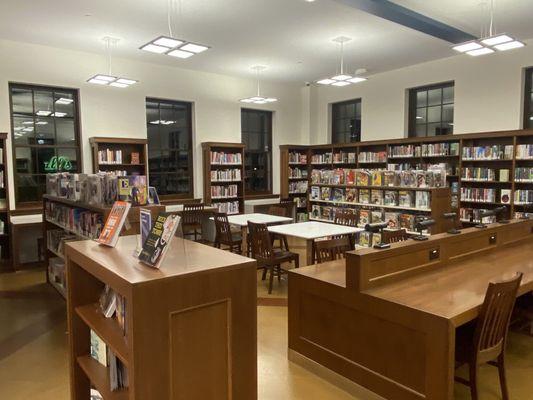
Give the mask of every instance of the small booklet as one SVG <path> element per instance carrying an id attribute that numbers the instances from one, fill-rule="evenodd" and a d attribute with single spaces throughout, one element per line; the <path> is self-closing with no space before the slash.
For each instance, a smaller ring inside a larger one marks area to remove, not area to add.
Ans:
<path id="1" fill-rule="evenodd" d="M 137 248 L 135 249 L 134 256 L 137 257 L 140 255 L 143 246 L 151 230 L 152 226 L 152 221 L 151 210 L 142 208 L 140 211 L 140 217 L 139 221 L 140 223 L 139 230 L 140 234 L 138 238 Z"/>
<path id="2" fill-rule="evenodd" d="M 158 268 L 162 260 L 177 229 L 181 218 L 176 214 L 166 212 L 162 212 L 158 216 L 150 231 L 149 235 L 144 243 L 140 254 L 138 258 L 143 263 L 154 268 Z"/>
<path id="3" fill-rule="evenodd" d="M 100 244 L 112 247 L 115 247 L 126 219 L 129 211 L 131 207 L 131 203 L 126 202 L 122 201 L 116 201 L 113 206 L 99 237 L 97 240 Z"/>

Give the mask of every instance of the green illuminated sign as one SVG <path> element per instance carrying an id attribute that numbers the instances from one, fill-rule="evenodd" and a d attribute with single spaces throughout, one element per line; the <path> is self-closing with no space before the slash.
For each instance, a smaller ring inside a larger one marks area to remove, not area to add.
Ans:
<path id="1" fill-rule="evenodd" d="M 45 167 L 44 166 L 45 171 L 49 172 L 64 171 L 69 171 L 73 169 L 72 164 L 69 158 L 64 156 L 53 156 L 49 161 L 44 163 Z"/>

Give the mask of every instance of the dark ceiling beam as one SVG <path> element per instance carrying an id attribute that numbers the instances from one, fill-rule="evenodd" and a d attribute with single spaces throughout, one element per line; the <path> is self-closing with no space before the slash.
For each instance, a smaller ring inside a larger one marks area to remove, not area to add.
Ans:
<path id="1" fill-rule="evenodd" d="M 475 36 L 411 10 L 387 0 L 336 0 L 336 1 L 376 16 L 399 24 L 435 37 L 455 44 L 477 39 Z"/>

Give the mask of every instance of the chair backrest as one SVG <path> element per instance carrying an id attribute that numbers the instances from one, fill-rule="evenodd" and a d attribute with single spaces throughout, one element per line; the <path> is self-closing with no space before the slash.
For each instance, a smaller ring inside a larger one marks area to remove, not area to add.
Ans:
<path id="1" fill-rule="evenodd" d="M 202 214 L 205 207 L 204 203 L 185 203 L 182 214 L 182 225 L 195 224 L 200 224 L 202 219 Z"/>
<path id="2" fill-rule="evenodd" d="M 483 304 L 481 308 L 474 336 L 475 356 L 478 357 L 484 353 L 491 353 L 496 352 L 497 355 L 504 350 L 511 316 L 522 277 L 523 273 L 518 273 L 516 277 L 510 280 L 496 283 L 489 283 Z"/>
<path id="3" fill-rule="evenodd" d="M 259 261 L 268 261 L 272 259 L 273 255 L 271 238 L 266 224 L 255 223 L 248 221 L 248 231 L 250 235 L 251 244 L 252 252 L 252 257 Z"/>
<path id="4" fill-rule="evenodd" d="M 343 237 L 330 239 L 326 240 L 321 240 L 315 241 L 315 249 L 317 262 L 320 263 L 328 261 L 333 261 L 343 256 L 347 250 L 351 249 L 350 241 L 348 237 L 344 236 Z"/>
<path id="5" fill-rule="evenodd" d="M 407 240 L 409 239 L 409 235 L 406 230 L 407 229 L 399 229 L 397 230 L 383 230 L 382 237 L 382 242 L 385 243 L 395 243 Z"/>
<path id="6" fill-rule="evenodd" d="M 275 205 L 272 206 L 268 208 L 268 214 L 275 216 L 288 217 L 288 210 L 286 207 L 282 207 Z"/>
<path id="7" fill-rule="evenodd" d="M 294 200 L 290 198 L 280 198 L 280 202 L 279 204 L 283 206 L 291 206 L 291 208 L 294 204 Z"/>
<path id="8" fill-rule="evenodd" d="M 280 198 L 280 201 L 279 206 L 283 207 L 285 208 L 287 212 L 286 216 L 292 218 L 294 218 L 294 213 L 296 205 L 293 198 Z"/>
<path id="9" fill-rule="evenodd" d="M 218 241 L 226 242 L 230 242 L 232 238 L 231 227 L 226 213 L 222 213 L 216 212 L 214 215 L 214 219 L 216 231 L 216 236 Z"/>
<path id="10" fill-rule="evenodd" d="M 341 209 L 336 212 L 335 217 L 334 223 L 340 225 L 355 227 L 357 227 L 358 219 L 357 211 L 355 210 L 354 210 Z"/>

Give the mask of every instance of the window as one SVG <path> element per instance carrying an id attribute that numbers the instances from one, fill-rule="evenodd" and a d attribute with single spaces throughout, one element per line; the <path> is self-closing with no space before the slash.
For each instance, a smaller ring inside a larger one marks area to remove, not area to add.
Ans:
<path id="1" fill-rule="evenodd" d="M 454 82 L 445 83 L 410 89 L 409 92 L 409 137 L 420 137 L 444 135 L 453 133 L 454 109 Z"/>
<path id="2" fill-rule="evenodd" d="M 192 103 L 184 102 L 147 98 L 146 102 L 150 184 L 155 187 L 162 199 L 193 198 L 193 159 L 192 136 Z"/>
<path id="3" fill-rule="evenodd" d="M 525 82 L 524 105 L 524 129 L 533 128 L 533 87 L 532 83 L 533 79 L 533 67 L 529 67 L 531 68 L 526 69 Z"/>
<path id="4" fill-rule="evenodd" d="M 271 149 L 272 145 L 272 112 L 248 109 L 241 109 L 241 119 L 242 141 L 245 145 L 245 191 L 246 195 L 251 195 L 272 194 L 272 153 Z"/>
<path id="5" fill-rule="evenodd" d="M 352 143 L 360 141 L 361 133 L 361 98 L 339 103 L 334 103 L 332 106 L 332 143 Z"/>
<path id="6" fill-rule="evenodd" d="M 56 172 L 79 172 L 81 168 L 81 161 L 79 135 L 78 92 L 74 89 L 59 88 L 9 83 L 10 96 L 12 137 L 13 149 L 16 204 L 32 205 L 42 200 L 42 196 L 46 191 L 46 174 Z"/>

